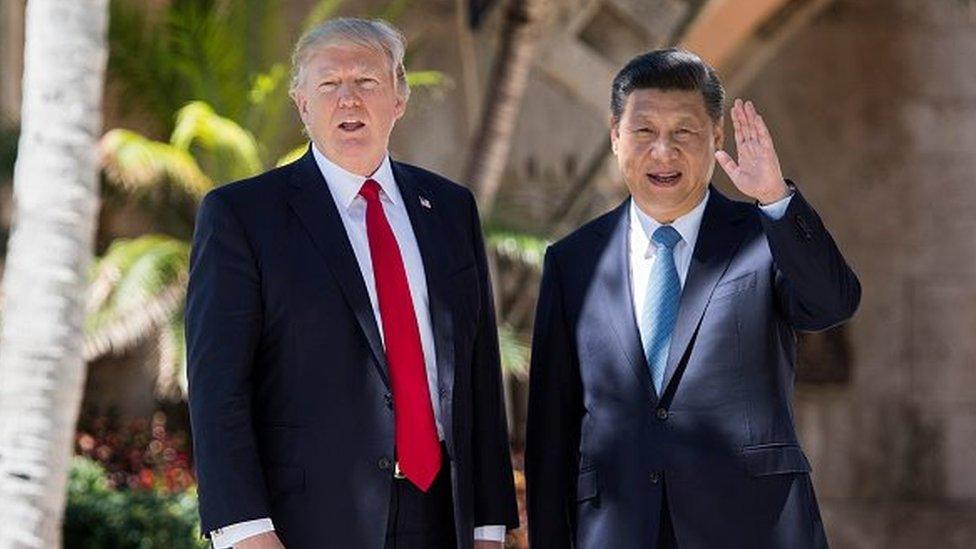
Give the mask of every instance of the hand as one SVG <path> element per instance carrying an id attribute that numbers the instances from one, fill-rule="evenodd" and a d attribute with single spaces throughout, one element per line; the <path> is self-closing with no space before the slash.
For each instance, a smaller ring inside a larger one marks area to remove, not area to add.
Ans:
<path id="1" fill-rule="evenodd" d="M 741 99 L 736 99 L 731 110 L 737 152 L 739 156 L 738 163 L 722 150 L 716 152 L 716 159 L 740 192 L 751 198 L 758 200 L 762 204 L 770 204 L 788 196 L 789 190 L 783 177 L 778 159 L 773 143 L 763 119 L 757 112 L 751 101 L 743 103 Z"/>
<path id="2" fill-rule="evenodd" d="M 486 540 L 474 540 L 474 549 L 503 549 L 504 545 L 503 542 L 499 542 Z"/>
<path id="3" fill-rule="evenodd" d="M 274 531 L 270 531 L 246 538 L 234 545 L 234 549 L 284 549 L 284 546 L 279 539 Z"/>

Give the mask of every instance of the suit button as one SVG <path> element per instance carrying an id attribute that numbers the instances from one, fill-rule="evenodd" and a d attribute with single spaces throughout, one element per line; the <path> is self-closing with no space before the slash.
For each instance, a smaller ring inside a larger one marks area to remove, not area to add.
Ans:
<path id="1" fill-rule="evenodd" d="M 650 480 L 652 484 L 658 484 L 661 480 L 661 473 L 657 471 L 653 471 L 650 475 Z"/>
<path id="2" fill-rule="evenodd" d="M 666 420 L 669 416 L 669 414 L 668 410 L 662 407 L 663 408 L 658 408 L 656 411 L 656 418 L 662 421 Z"/>
<path id="3" fill-rule="evenodd" d="M 391 410 L 393 409 L 393 399 L 391 394 L 387 392 L 384 396 L 385 404 L 386 402 L 386 407 Z"/>
<path id="4" fill-rule="evenodd" d="M 378 465 L 379 469 L 384 470 L 389 470 L 392 468 L 393 464 L 392 460 L 387 457 L 383 457 L 378 460 Z"/>

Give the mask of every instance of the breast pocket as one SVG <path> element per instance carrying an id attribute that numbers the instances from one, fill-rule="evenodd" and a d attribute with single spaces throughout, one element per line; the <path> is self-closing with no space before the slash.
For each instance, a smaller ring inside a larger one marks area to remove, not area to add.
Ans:
<path id="1" fill-rule="evenodd" d="M 756 283 L 756 272 L 753 271 L 744 275 L 738 276 L 730 280 L 721 282 L 716 286 L 711 298 L 712 303 L 733 298 L 755 287 Z"/>

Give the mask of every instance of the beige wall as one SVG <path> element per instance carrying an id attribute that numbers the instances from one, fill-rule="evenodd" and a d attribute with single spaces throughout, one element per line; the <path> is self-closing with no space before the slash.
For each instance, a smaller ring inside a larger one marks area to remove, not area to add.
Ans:
<path id="1" fill-rule="evenodd" d="M 744 94 L 755 99 L 772 127 L 786 174 L 795 178 L 823 216 L 863 282 L 863 305 L 851 326 L 854 361 L 849 385 L 798 388 L 797 413 L 833 547 L 976 547 L 976 262 L 976 153 L 976 20 L 951 0 L 839 0 L 806 29 L 800 32 L 759 74 Z"/>
<path id="2" fill-rule="evenodd" d="M 3 0 L 0 4 L 0 121 L 19 120 L 20 110 L 20 93 L 23 65 L 24 15 L 25 0 Z"/>

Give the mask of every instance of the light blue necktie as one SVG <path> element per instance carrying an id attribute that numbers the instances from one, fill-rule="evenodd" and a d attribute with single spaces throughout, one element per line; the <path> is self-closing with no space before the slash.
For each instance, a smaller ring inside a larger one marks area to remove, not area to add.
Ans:
<path id="1" fill-rule="evenodd" d="M 672 226 L 664 225 L 655 230 L 651 238 L 658 247 L 647 284 L 647 288 L 641 318 L 641 337 L 650 372 L 651 378 L 658 395 L 662 394 L 670 340 L 679 309 L 681 287 L 673 255 L 673 248 L 681 239 L 680 235 Z"/>

